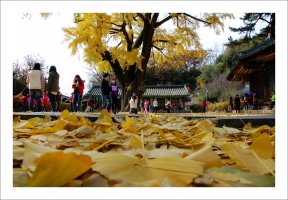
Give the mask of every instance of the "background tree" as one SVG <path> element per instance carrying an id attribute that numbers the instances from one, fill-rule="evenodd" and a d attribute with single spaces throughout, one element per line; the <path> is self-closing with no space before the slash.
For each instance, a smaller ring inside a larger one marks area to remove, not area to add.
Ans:
<path id="1" fill-rule="evenodd" d="M 261 43 L 268 38 L 275 38 L 275 13 L 245 13 L 245 15 L 239 19 L 243 20 L 244 26 L 239 27 L 237 28 L 233 27 L 229 27 L 231 31 L 236 32 L 240 34 L 245 34 L 239 39 L 234 40 L 231 36 L 228 40 L 230 41 L 226 45 L 233 48 L 238 48 L 238 49 L 243 51 L 253 47 L 260 43 Z M 260 22 L 263 27 L 258 31 L 257 30 L 257 26 L 259 27 Z"/>
<path id="2" fill-rule="evenodd" d="M 87 68 L 87 74 L 89 79 L 88 86 L 88 90 L 90 90 L 93 86 L 97 85 L 101 85 L 102 77 L 99 73 L 96 68 L 92 67 L 88 67 L 90 68 Z"/>
<path id="3" fill-rule="evenodd" d="M 17 60 L 16 59 L 13 63 L 13 95 L 19 94 L 26 86 L 26 82 L 27 76 L 29 72 L 34 66 L 35 63 L 40 63 L 41 69 L 43 72 L 45 78 L 45 82 L 47 82 L 48 70 L 48 66 L 45 66 L 45 60 L 39 55 L 27 55 L 24 57 L 24 61 L 21 63 Z"/>
<path id="4" fill-rule="evenodd" d="M 79 47 L 83 48 L 84 52 L 85 61 L 90 64 L 98 67 L 99 72 L 108 71 L 113 71 L 117 77 L 120 83 L 123 92 L 121 105 L 126 106 L 129 98 L 133 92 L 141 93 L 145 91 L 141 89 L 147 70 L 147 66 L 150 62 L 156 64 L 171 63 L 171 66 L 179 67 L 185 63 L 180 59 L 175 59 L 175 55 L 180 56 L 189 56 L 192 58 L 202 58 L 206 55 L 202 48 L 196 30 L 202 24 L 214 29 L 218 34 L 223 27 L 223 20 L 228 17 L 231 18 L 232 14 L 220 14 L 216 13 L 208 14 L 203 14 L 199 16 L 193 16 L 187 13 L 171 13 L 167 14 L 151 13 L 117 13 L 113 14 L 99 13 L 81 13 L 75 15 L 75 27 L 64 28 L 66 38 L 74 55 Z M 172 29 L 164 27 L 169 22 Z"/>

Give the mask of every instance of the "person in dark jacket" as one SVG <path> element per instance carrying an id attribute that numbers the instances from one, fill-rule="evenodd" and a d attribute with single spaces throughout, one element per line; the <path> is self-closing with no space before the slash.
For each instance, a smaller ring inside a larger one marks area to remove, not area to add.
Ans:
<path id="1" fill-rule="evenodd" d="M 102 98 L 102 109 L 107 109 L 109 113 L 110 110 L 111 104 L 112 99 L 111 101 L 111 87 L 109 85 L 109 80 L 110 78 L 108 73 L 104 73 L 102 82 L 101 86 Z M 107 105 L 107 101 L 108 99 L 108 103 Z"/>
<path id="2" fill-rule="evenodd" d="M 236 113 L 240 113 L 240 99 L 239 95 L 236 95 L 235 100 L 234 98 L 234 102 Z"/>
<path id="3" fill-rule="evenodd" d="M 253 93 L 253 108 L 254 110 L 258 110 L 258 98 L 256 93 Z"/>
<path id="4" fill-rule="evenodd" d="M 50 102 L 52 107 L 53 112 L 55 112 L 57 111 L 57 107 L 56 102 L 57 93 L 59 90 L 59 74 L 58 74 L 55 66 L 51 66 L 49 70 L 48 84 L 47 85 L 46 93 L 49 97 Z"/>
<path id="5" fill-rule="evenodd" d="M 119 99 L 118 100 L 119 94 L 119 87 L 118 87 L 115 79 L 112 79 L 111 82 L 110 86 L 111 90 L 112 106 L 112 110 L 115 115 L 118 111 L 118 105 L 117 103 Z"/>

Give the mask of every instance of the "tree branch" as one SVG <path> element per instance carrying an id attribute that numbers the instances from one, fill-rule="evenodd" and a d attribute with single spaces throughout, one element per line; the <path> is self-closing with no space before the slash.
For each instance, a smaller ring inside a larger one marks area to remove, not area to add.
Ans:
<path id="1" fill-rule="evenodd" d="M 162 50 L 164 50 L 154 45 L 151 46 L 156 49 L 160 52 L 161 52 L 162 55 L 166 56 L 163 52 Z"/>
<path id="2" fill-rule="evenodd" d="M 151 23 L 153 27 L 155 26 L 159 15 L 159 13 L 154 13 L 152 17 Z"/>
<path id="3" fill-rule="evenodd" d="M 141 13 L 137 13 L 137 14 L 143 21 L 147 21 L 146 17 Z"/>
<path id="4" fill-rule="evenodd" d="M 169 16 L 158 22 L 156 24 L 155 28 L 157 28 L 163 24 L 164 23 L 170 20 L 172 17 L 170 14 Z"/>
<path id="5" fill-rule="evenodd" d="M 209 25 L 211 25 L 211 23 L 203 20 L 190 15 L 191 14 L 183 13 L 183 15 L 187 16 L 195 20 L 205 23 Z"/>
<path id="6" fill-rule="evenodd" d="M 124 36 L 127 43 L 127 51 L 131 51 L 132 49 L 132 41 L 130 39 L 125 27 L 126 27 L 126 22 L 124 21 L 121 28 L 122 31 Z"/>
<path id="7" fill-rule="evenodd" d="M 153 44 L 155 42 L 165 42 L 163 43 L 171 42 L 168 40 L 163 40 L 159 39 L 161 40 L 153 40 Z M 175 45 L 178 43 L 174 42 L 172 43 Z"/>
<path id="8" fill-rule="evenodd" d="M 144 27 L 141 32 L 135 42 L 132 48 L 135 49 L 140 47 L 143 41 Z"/>

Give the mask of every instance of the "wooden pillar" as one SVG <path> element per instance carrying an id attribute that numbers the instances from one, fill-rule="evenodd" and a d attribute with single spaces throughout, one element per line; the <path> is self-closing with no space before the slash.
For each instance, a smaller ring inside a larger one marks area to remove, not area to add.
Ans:
<path id="1" fill-rule="evenodd" d="M 264 89 L 263 94 L 263 104 L 267 104 L 265 105 L 269 104 L 269 84 L 268 71 L 266 67 L 264 69 L 264 86 L 263 91 Z"/>

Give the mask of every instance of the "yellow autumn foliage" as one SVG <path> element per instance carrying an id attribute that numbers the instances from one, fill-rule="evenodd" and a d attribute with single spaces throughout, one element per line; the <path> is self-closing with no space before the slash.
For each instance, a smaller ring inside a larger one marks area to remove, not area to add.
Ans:
<path id="1" fill-rule="evenodd" d="M 75 26 L 63 28 L 68 45 L 74 55 L 80 47 L 84 50 L 84 58 L 87 63 L 93 66 L 97 66 L 98 72 L 111 71 L 110 62 L 118 62 L 121 68 L 125 70 L 135 64 L 138 69 L 143 70 L 142 60 L 146 54 L 158 65 L 169 63 L 176 67 L 183 65 L 185 61 L 180 59 L 175 59 L 176 54 L 178 58 L 185 55 L 196 58 L 205 58 L 205 53 L 200 43 L 200 40 L 196 31 L 200 26 L 200 20 L 205 21 L 205 24 L 214 29 L 218 33 L 224 26 L 223 19 L 234 17 L 232 14 L 220 13 L 204 14 L 198 18 L 185 13 L 172 13 L 168 14 L 160 13 L 113 13 L 109 14 L 105 13 L 78 13 L 74 15 Z M 165 27 L 164 24 L 171 20 L 171 28 Z M 147 33 L 152 30 L 151 34 L 146 37 Z M 151 55 L 143 52 L 149 52 L 151 48 Z M 112 60 L 107 59 L 108 53 Z"/>

